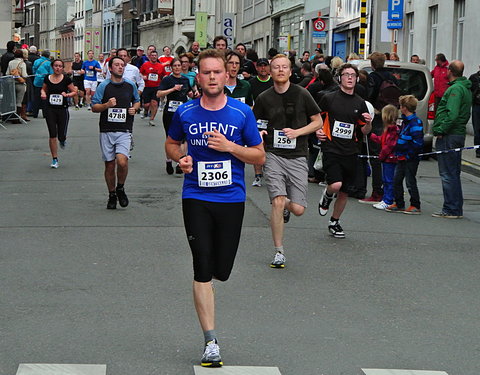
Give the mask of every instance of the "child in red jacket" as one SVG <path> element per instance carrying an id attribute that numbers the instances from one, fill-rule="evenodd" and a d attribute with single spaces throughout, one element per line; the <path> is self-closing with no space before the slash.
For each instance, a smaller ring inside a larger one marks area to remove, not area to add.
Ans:
<path id="1" fill-rule="evenodd" d="M 398 109 L 392 105 L 387 105 L 382 110 L 382 118 L 384 126 L 384 130 L 381 136 L 372 133 L 369 135 L 372 141 L 381 145 L 381 150 L 379 155 L 379 159 L 382 163 L 382 175 L 384 192 L 382 201 L 379 202 L 373 205 L 374 208 L 381 210 L 385 210 L 385 208 L 394 202 L 394 176 L 397 159 L 393 152 L 397 142 L 398 136 L 398 127 L 396 123 L 398 116 Z"/>

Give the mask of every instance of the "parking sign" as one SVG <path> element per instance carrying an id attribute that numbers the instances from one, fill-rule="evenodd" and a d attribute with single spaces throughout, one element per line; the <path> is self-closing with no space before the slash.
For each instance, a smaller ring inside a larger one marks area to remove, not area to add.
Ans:
<path id="1" fill-rule="evenodd" d="M 388 3 L 388 19 L 391 20 L 402 20 L 403 18 L 404 0 L 389 0 Z"/>

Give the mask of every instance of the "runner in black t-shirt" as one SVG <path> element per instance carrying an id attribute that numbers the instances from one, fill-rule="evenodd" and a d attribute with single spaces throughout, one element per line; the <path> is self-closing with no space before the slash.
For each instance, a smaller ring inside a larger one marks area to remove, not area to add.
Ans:
<path id="1" fill-rule="evenodd" d="M 192 98 L 193 94 L 189 79 L 181 75 L 182 71 L 181 63 L 178 58 L 174 58 L 171 63 L 172 74 L 164 78 L 161 82 L 156 97 L 161 98 L 166 96 L 167 100 L 163 112 L 163 123 L 166 134 L 167 137 L 169 129 L 174 114 L 179 106 L 187 101 L 189 97 Z M 173 173 L 172 161 L 167 158 L 166 163 L 166 168 L 168 175 Z M 182 172 L 181 168 L 177 165 L 176 170 L 176 174 L 181 174 Z"/>
<path id="2" fill-rule="evenodd" d="M 345 234 L 339 223 L 339 219 L 345 208 L 348 197 L 347 187 L 355 181 L 357 158 L 359 148 L 358 143 L 362 141 L 362 137 L 371 131 L 372 116 L 368 113 L 368 109 L 364 100 L 353 92 L 358 78 L 358 68 L 351 64 L 343 64 L 338 71 L 338 76 L 340 80 L 340 89 L 324 95 L 320 101 L 320 107 L 326 114 L 323 127 L 316 132 L 322 143 L 323 159 L 323 168 L 326 174 L 327 185 L 320 199 L 319 206 L 319 212 L 321 216 L 325 216 L 336 193 L 337 194 L 332 215 L 328 227 L 331 234 L 337 238 L 344 238 Z"/>
<path id="3" fill-rule="evenodd" d="M 56 58 L 52 63 L 54 74 L 45 76 L 43 86 L 41 90 L 41 98 L 47 102 L 47 105 L 44 113 L 49 133 L 49 143 L 52 159 L 51 168 L 58 168 L 58 158 L 57 137 L 62 149 L 65 147 L 69 116 L 67 98 L 77 96 L 77 90 L 68 76 L 64 75 L 64 64 L 62 60 Z"/>
<path id="4" fill-rule="evenodd" d="M 75 109 L 77 110 L 83 105 L 84 91 L 85 91 L 84 86 L 84 75 L 80 73 L 82 68 L 83 62 L 79 53 L 74 53 L 74 60 L 72 64 L 70 72 L 73 84 L 77 89 L 78 95 L 75 95 L 74 98 Z"/>

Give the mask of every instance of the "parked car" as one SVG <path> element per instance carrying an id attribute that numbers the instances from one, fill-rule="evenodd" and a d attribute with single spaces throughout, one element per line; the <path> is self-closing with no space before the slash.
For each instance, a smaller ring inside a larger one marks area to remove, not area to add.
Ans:
<path id="1" fill-rule="evenodd" d="M 432 151 L 433 139 L 432 124 L 433 126 L 434 113 L 429 112 L 429 101 L 433 92 L 433 81 L 429 70 L 425 65 L 407 62 L 391 61 L 386 60 L 384 67 L 396 77 L 399 83 L 399 87 L 404 95 L 410 94 L 415 96 L 418 101 L 417 109 L 416 111 L 417 115 L 422 121 L 424 125 L 424 152 L 428 152 Z M 349 62 L 357 65 L 359 69 L 363 69 L 370 73 L 372 72 L 370 60 L 357 60 Z"/>

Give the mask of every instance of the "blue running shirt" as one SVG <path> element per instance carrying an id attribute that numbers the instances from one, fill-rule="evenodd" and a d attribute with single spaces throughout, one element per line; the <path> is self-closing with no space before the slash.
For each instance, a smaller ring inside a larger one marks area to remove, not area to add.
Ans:
<path id="1" fill-rule="evenodd" d="M 256 146 L 262 143 L 253 113 L 247 105 L 235 99 L 228 97 L 226 105 L 222 109 L 215 111 L 204 109 L 200 104 L 200 99 L 196 99 L 181 105 L 174 114 L 168 135 L 175 141 L 181 141 L 186 139 L 189 153 L 193 160 L 193 171 L 189 174 L 185 174 L 182 198 L 191 198 L 205 201 L 227 203 L 245 202 L 246 192 L 244 177 L 244 163 L 229 153 L 221 152 L 208 148 L 207 139 L 203 134 L 208 131 L 219 130 L 229 140 L 243 146 Z"/>
<path id="2" fill-rule="evenodd" d="M 101 67 L 98 61 L 94 60 L 90 61 L 91 60 L 85 60 L 82 65 L 82 70 L 85 70 L 84 80 L 93 81 L 97 81 L 97 72 L 95 68 L 101 69 Z M 93 66 L 93 69 L 90 69 L 90 66 Z"/>

